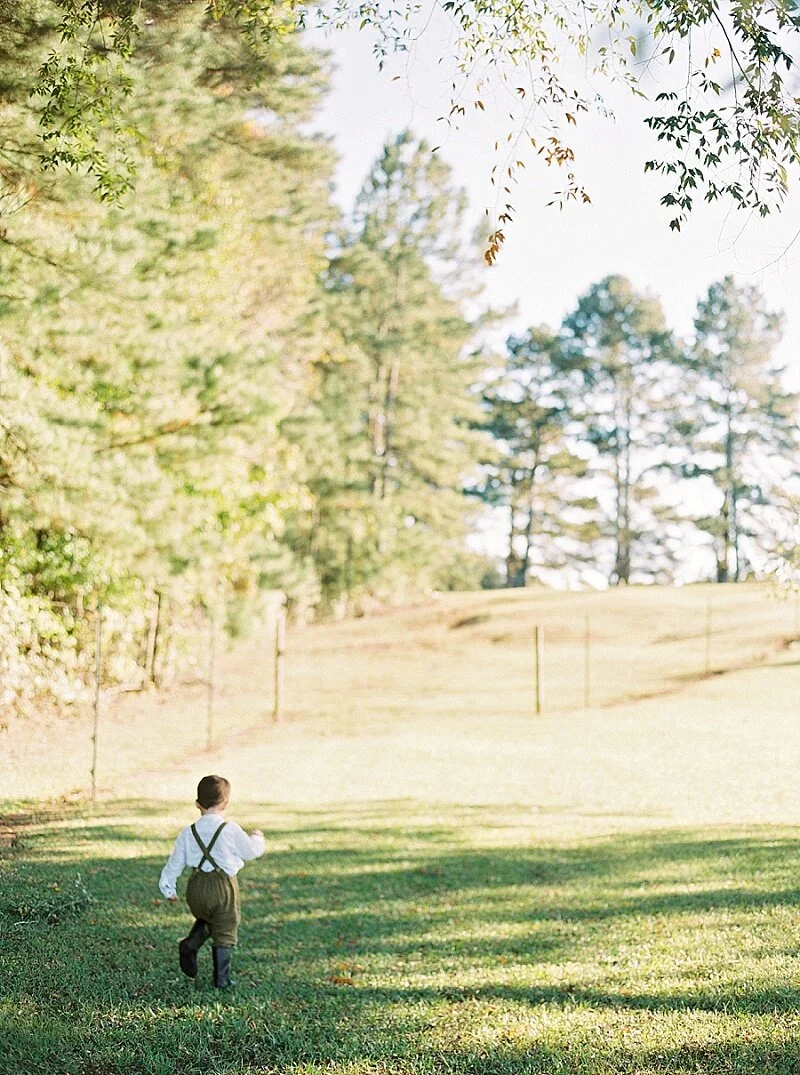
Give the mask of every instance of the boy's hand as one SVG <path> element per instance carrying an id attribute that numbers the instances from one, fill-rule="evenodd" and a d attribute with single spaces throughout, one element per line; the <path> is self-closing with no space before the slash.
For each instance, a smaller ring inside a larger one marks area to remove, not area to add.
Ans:
<path id="1" fill-rule="evenodd" d="M 262 830 L 258 829 L 254 830 L 250 833 L 251 838 L 252 837 L 261 837 L 263 840 L 263 834 Z"/>

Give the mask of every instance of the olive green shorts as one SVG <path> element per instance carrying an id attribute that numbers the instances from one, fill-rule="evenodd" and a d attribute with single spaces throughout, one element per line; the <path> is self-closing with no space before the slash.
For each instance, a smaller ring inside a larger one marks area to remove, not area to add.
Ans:
<path id="1" fill-rule="evenodd" d="M 239 891 L 237 877 L 231 877 L 222 871 L 203 872 L 197 869 L 192 872 L 187 885 L 186 899 L 192 914 L 208 923 L 214 946 L 231 947 L 236 945 L 240 920 Z"/>

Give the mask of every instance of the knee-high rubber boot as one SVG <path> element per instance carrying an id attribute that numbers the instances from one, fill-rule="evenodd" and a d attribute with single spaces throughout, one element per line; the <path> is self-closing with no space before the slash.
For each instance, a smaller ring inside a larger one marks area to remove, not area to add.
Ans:
<path id="1" fill-rule="evenodd" d="M 232 950 L 230 947 L 216 946 L 212 948 L 214 975 L 214 984 L 216 988 L 223 989 L 232 987 L 234 983 L 231 978 L 231 954 Z"/>
<path id="2" fill-rule="evenodd" d="M 197 953 L 210 935 L 209 925 L 203 919 L 196 919 L 187 937 L 179 942 L 179 957 L 180 967 L 184 974 L 193 979 L 197 976 Z"/>

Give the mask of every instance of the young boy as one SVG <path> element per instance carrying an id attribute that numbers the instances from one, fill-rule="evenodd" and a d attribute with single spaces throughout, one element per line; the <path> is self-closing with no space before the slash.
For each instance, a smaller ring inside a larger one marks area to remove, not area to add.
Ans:
<path id="1" fill-rule="evenodd" d="M 221 989 L 231 986 L 231 948 L 236 945 L 240 916 L 237 874 L 245 862 L 261 856 L 265 849 L 263 834 L 259 829 L 247 835 L 237 823 L 224 821 L 230 797 L 230 782 L 223 777 L 212 775 L 202 778 L 198 784 L 196 805 L 202 814 L 196 823 L 184 828 L 177 838 L 172 852 L 160 875 L 159 888 L 169 902 L 177 902 L 176 881 L 187 865 L 193 868 L 187 885 L 186 899 L 195 921 L 188 935 L 179 943 L 179 962 L 182 972 L 192 979 L 197 976 L 197 953 L 210 935 L 212 939 L 214 985 Z"/>

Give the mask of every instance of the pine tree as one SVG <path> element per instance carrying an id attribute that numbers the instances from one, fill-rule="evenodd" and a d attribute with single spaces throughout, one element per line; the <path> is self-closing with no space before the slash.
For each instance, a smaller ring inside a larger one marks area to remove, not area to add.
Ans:
<path id="1" fill-rule="evenodd" d="M 662 525 L 664 512 L 658 504 L 658 484 L 653 480 L 660 462 L 659 451 L 671 437 L 672 417 L 669 397 L 675 377 L 672 361 L 674 349 L 659 300 L 637 293 L 627 278 L 611 275 L 589 289 L 579 300 L 576 309 L 563 321 L 560 364 L 572 383 L 573 412 L 582 440 L 596 452 L 595 474 L 610 493 L 607 531 L 613 547 L 609 581 L 613 584 L 628 583 L 634 574 L 652 578 L 667 569 L 672 555 Z"/>
<path id="2" fill-rule="evenodd" d="M 682 475 L 711 485 L 720 503 L 719 510 L 696 519 L 698 527 L 710 535 L 714 546 L 717 582 L 739 581 L 748 575 L 752 563 L 745 550 L 748 538 L 758 543 L 759 517 L 796 466 L 798 443 L 798 395 L 783 387 L 784 370 L 775 364 L 774 351 L 781 337 L 782 316 L 769 310 L 760 291 L 755 286 L 738 284 L 731 276 L 713 284 L 698 305 L 694 342 L 685 355 L 687 377 L 683 430 L 690 455 L 682 467 Z"/>
<path id="3" fill-rule="evenodd" d="M 462 310 L 455 280 L 468 268 L 463 243 L 463 195 L 453 189 L 448 168 L 406 132 L 386 146 L 358 198 L 349 230 L 342 235 L 322 280 L 327 320 L 340 341 L 329 361 L 319 364 L 316 411 L 327 466 L 308 480 L 314 503 L 315 535 L 304 544 L 320 565 L 327 593 L 334 595 L 360 587 L 389 594 L 446 584 L 448 567 L 463 542 L 465 504 L 462 488 L 464 475 L 474 465 L 476 436 L 468 426 L 477 406 L 469 391 L 478 370 L 467 349 L 473 328 Z"/>
<path id="4" fill-rule="evenodd" d="M 221 27 L 212 35 L 197 9 L 154 24 L 141 34 L 133 63 L 148 71 L 128 100 L 128 117 L 143 134 L 136 196 L 123 208 L 100 204 L 80 178 L 60 175 L 43 198 L 32 198 L 8 219 L 0 261 L 3 277 L 0 336 L 5 348 L 0 393 L 4 424 L 0 439 L 0 475 L 4 474 L 3 584 L 16 601 L 56 608 L 58 621 L 80 634 L 80 610 L 100 600 L 141 616 L 150 590 L 164 591 L 185 618 L 193 602 L 250 596 L 260 582 L 276 584 L 269 572 L 281 555 L 282 509 L 298 492 L 281 468 L 285 448 L 278 428 L 308 370 L 309 358 L 295 342 L 296 327 L 317 287 L 325 233 L 334 218 L 326 200 L 332 156 L 325 145 L 300 131 L 325 83 L 319 60 L 290 39 L 279 42 L 257 72 L 240 38 Z M 27 105 L 8 100 L 7 112 L 24 126 Z"/>
<path id="5" fill-rule="evenodd" d="M 544 326 L 508 340 L 506 364 L 499 378 L 491 380 L 484 393 L 485 426 L 496 444 L 496 457 L 485 465 L 485 476 L 477 492 L 489 503 L 508 510 L 508 551 L 506 559 L 506 583 L 510 586 L 526 586 L 532 573 L 577 566 L 589 554 L 597 534 L 595 519 L 597 507 L 592 497 L 583 494 L 581 479 L 587 474 L 588 462 L 576 452 L 566 432 L 571 421 L 569 379 L 558 360 L 561 340 Z"/>

